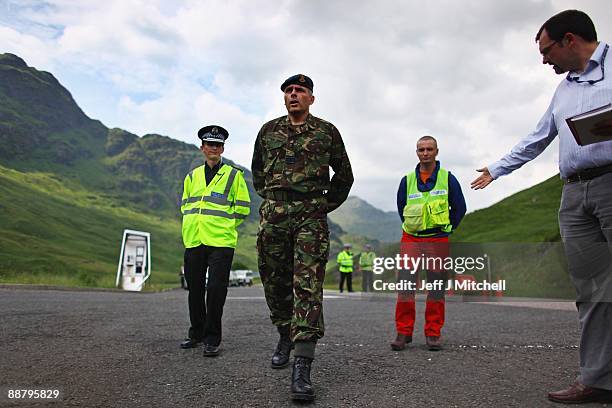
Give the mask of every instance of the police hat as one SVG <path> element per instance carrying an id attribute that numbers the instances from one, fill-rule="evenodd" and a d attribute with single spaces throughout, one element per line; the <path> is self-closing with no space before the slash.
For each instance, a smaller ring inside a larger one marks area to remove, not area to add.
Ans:
<path id="1" fill-rule="evenodd" d="M 350 248 L 353 246 L 349 243 L 345 243 L 343 246 L 345 247 L 343 248 Z"/>
<path id="2" fill-rule="evenodd" d="M 224 144 L 229 135 L 228 131 L 222 127 L 217 125 L 211 125 L 201 128 L 198 132 L 198 137 L 204 142 L 215 142 Z"/>
<path id="3" fill-rule="evenodd" d="M 311 91 L 313 91 L 313 82 L 308 76 L 301 74 L 297 74 L 285 80 L 281 86 L 281 91 L 284 92 L 286 87 L 290 85 L 299 85 L 309 89 Z"/>

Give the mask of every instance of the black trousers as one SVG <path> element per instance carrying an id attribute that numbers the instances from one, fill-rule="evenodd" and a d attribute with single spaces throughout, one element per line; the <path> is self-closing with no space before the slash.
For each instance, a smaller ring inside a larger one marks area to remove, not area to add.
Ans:
<path id="1" fill-rule="evenodd" d="M 233 258 L 234 248 L 216 247 L 201 245 L 200 246 L 186 249 L 184 256 L 185 277 L 188 284 L 189 292 L 188 297 L 189 313 L 191 326 L 188 334 L 189 338 L 203 340 L 206 344 L 219 345 L 222 337 L 222 317 L 224 304 L 226 299 L 229 280 L 229 274 Z M 206 274 L 208 270 L 208 281 L 206 284 Z"/>
<path id="2" fill-rule="evenodd" d="M 340 292 L 343 292 L 343 288 L 345 279 L 346 279 L 348 292 L 353 292 L 352 285 L 352 273 L 350 273 L 340 272 L 340 279 L 339 288 Z"/>
<path id="3" fill-rule="evenodd" d="M 369 292 L 373 291 L 373 271 L 371 270 L 366 270 L 362 269 L 362 288 L 363 292 Z"/>

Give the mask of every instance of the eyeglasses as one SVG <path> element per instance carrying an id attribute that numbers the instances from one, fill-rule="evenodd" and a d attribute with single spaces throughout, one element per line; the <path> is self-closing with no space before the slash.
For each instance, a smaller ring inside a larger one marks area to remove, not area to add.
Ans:
<path id="1" fill-rule="evenodd" d="M 571 82 L 573 81 L 577 83 L 587 83 L 590 85 L 592 85 L 603 80 L 605 75 L 604 66 L 605 60 L 609 47 L 607 44 L 602 54 L 602 56 L 600 64 L 601 74 L 601 78 L 600 78 L 596 80 L 580 80 L 579 77 L 573 77 L 568 73 L 566 80 L 567 80 Z"/>
<path id="2" fill-rule="evenodd" d="M 541 49 L 540 52 L 542 56 L 547 56 L 547 54 L 551 51 L 555 44 L 558 44 L 558 41 L 555 40 L 554 42 L 549 45 Z"/>

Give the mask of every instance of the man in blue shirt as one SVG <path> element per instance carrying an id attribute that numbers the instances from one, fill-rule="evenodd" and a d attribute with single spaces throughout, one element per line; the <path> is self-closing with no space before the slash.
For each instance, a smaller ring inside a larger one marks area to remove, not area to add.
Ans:
<path id="1" fill-rule="evenodd" d="M 612 57 L 607 57 L 609 45 L 598 41 L 594 25 L 589 16 L 579 10 L 566 10 L 552 17 L 543 24 L 535 37 L 544 63 L 550 65 L 558 75 L 568 73 L 558 86 L 547 110 L 534 131 L 521 141 L 506 155 L 497 162 L 478 170 L 482 174 L 472 182 L 472 189 L 482 189 L 499 177 L 510 173 L 536 157 L 558 136 L 559 140 L 559 162 L 560 174 L 565 183 L 559 213 L 560 232 L 566 250 L 570 275 L 577 291 L 577 302 L 581 331 L 580 354 L 580 375 L 575 383 L 567 389 L 547 394 L 551 401 L 566 403 L 604 402 L 612 400 L 612 277 L 610 247 L 612 240 L 612 140 L 583 146 L 578 145 L 566 123 L 567 118 L 612 103 Z M 610 134 L 610 123 L 604 133 Z"/>

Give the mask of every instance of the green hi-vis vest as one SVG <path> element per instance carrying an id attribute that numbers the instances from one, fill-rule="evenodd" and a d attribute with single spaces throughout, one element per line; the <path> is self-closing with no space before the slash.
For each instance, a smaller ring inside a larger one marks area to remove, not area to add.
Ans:
<path id="1" fill-rule="evenodd" d="M 191 171 L 185 178 L 181 206 L 181 211 L 183 216 L 182 229 L 183 242 L 186 248 L 196 247 L 202 244 L 215 247 L 228 247 L 235 248 L 237 243 L 237 227 L 246 217 L 249 213 L 250 198 L 242 171 L 224 163 L 211 181 L 210 185 L 206 185 L 205 170 L 206 164 Z"/>
<path id="2" fill-rule="evenodd" d="M 337 259 L 337 263 L 339 267 L 340 272 L 348 273 L 353 272 L 353 254 L 344 250 L 338 254 Z"/>
<path id="3" fill-rule="evenodd" d="M 402 226 L 404 231 L 410 235 L 419 236 L 431 236 L 437 233 L 425 234 L 420 232 L 434 228 L 440 228 L 442 232 L 451 232 L 452 228 L 450 221 L 450 215 L 448 197 L 448 172 L 444 169 L 440 168 L 437 175 L 436 183 L 432 190 L 427 192 L 419 192 L 417 185 L 417 179 L 416 172 L 407 174 L 407 200 L 403 211 L 404 221 Z"/>
<path id="4" fill-rule="evenodd" d="M 374 258 L 375 260 L 376 255 L 374 252 L 370 251 L 371 252 L 366 252 L 362 253 L 359 259 L 359 264 L 362 270 L 372 270 L 373 268 Z"/>

